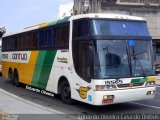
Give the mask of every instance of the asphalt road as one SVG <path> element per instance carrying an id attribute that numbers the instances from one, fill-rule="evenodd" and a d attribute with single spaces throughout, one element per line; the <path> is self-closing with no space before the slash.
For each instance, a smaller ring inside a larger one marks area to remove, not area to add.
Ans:
<path id="1" fill-rule="evenodd" d="M 97 106 L 93 106 L 83 103 L 79 102 L 75 102 L 77 103 L 73 105 L 67 105 L 62 102 L 59 96 L 53 97 L 51 97 L 30 91 L 25 89 L 25 86 L 19 87 L 17 87 L 11 84 L 6 80 L 2 80 L 2 78 L 0 78 L 0 88 L 13 94 L 22 98 L 30 101 L 34 103 L 39 104 L 46 107 L 50 108 L 57 111 L 62 112 L 71 116 L 74 116 L 78 118 L 78 117 L 84 119 L 84 117 L 80 115 L 89 115 L 93 114 L 100 115 L 123 115 L 127 114 L 142 115 L 147 114 L 146 118 L 151 119 L 149 118 L 155 117 L 151 115 L 158 114 L 159 116 L 159 120 L 160 118 L 160 87 L 157 87 L 157 92 L 155 98 L 151 100 L 145 100 L 136 102 L 132 102 L 120 104 L 111 105 L 107 106 L 103 106 L 99 107 Z M 129 120 L 129 116 L 126 117 L 127 118 L 128 117 Z M 145 119 L 144 115 L 143 118 Z"/>

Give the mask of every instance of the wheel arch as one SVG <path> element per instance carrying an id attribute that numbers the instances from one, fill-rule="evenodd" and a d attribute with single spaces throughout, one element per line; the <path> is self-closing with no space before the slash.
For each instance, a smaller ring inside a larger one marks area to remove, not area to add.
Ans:
<path id="1" fill-rule="evenodd" d="M 60 87 L 63 81 L 67 81 L 69 84 L 70 85 L 69 81 L 68 81 L 67 77 L 63 76 L 61 76 L 58 81 L 58 94 L 60 94 Z"/>
<path id="2" fill-rule="evenodd" d="M 8 75 L 10 71 L 11 71 L 13 75 L 13 71 L 11 67 L 9 67 L 8 71 Z"/>
<path id="3" fill-rule="evenodd" d="M 8 71 L 12 71 L 12 69 L 13 68 L 9 67 Z"/>

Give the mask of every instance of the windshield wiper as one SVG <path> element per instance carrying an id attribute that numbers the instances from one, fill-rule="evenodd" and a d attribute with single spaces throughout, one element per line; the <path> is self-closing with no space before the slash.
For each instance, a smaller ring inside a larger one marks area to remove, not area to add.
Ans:
<path id="1" fill-rule="evenodd" d="M 142 71 L 140 72 L 142 72 L 144 77 L 146 77 L 147 76 L 145 72 L 142 64 L 138 57 L 138 55 L 142 54 L 148 51 L 146 50 L 142 52 L 138 53 L 135 54 L 135 51 L 133 46 L 133 55 L 130 56 L 133 56 L 133 60 L 137 61 L 137 63 L 141 66 L 142 70 L 141 68 Z"/>
<path id="2" fill-rule="evenodd" d="M 135 51 L 133 55 L 130 55 L 135 57 L 136 57 L 136 56 L 144 53 L 148 51 L 146 49 L 145 51 L 138 53 L 135 54 Z"/>
<path id="3" fill-rule="evenodd" d="M 129 56 L 129 52 L 128 47 L 126 47 L 127 57 L 128 62 L 129 66 L 130 74 L 132 77 L 132 67 L 131 60 Z"/>

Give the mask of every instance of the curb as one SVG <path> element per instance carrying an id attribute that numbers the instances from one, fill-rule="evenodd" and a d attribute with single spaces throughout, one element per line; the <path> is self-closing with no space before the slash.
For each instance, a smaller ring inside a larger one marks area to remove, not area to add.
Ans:
<path id="1" fill-rule="evenodd" d="M 78 120 L 77 117 L 71 116 L 59 111 L 57 111 L 48 107 L 45 107 L 41 105 L 34 103 L 28 100 L 26 100 L 17 96 L 10 93 L 0 88 L 0 92 L 1 92 L 14 98 L 21 101 L 34 106 L 44 110 L 47 110 L 49 112 L 54 112 L 55 114 L 59 114 L 63 116 L 72 120 Z M 1 109 L 0 112 L 0 120 L 19 120 L 18 117 L 19 116 L 14 115 L 10 115 L 4 112 L 2 112 L 6 114 L 5 115 L 1 115 Z M 6 117 L 3 119 L 1 118 Z"/>

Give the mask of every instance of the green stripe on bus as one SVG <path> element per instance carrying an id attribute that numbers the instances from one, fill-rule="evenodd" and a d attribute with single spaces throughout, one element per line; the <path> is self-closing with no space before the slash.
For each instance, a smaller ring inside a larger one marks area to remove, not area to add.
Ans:
<path id="1" fill-rule="evenodd" d="M 52 26 L 58 24 L 68 22 L 68 21 L 70 17 L 66 17 L 63 19 L 58 20 L 56 21 L 50 22 L 49 21 L 48 26 Z"/>
<path id="2" fill-rule="evenodd" d="M 32 81 L 32 86 L 38 87 L 39 80 L 42 69 L 43 66 L 42 66 L 44 62 L 47 51 L 39 51 L 38 57 L 36 63 L 33 76 Z"/>
<path id="3" fill-rule="evenodd" d="M 137 79 L 133 79 L 132 78 L 131 83 L 143 83 L 147 81 L 147 78 L 138 78 Z"/>
<path id="4" fill-rule="evenodd" d="M 38 84 L 38 88 L 45 89 L 46 89 L 47 84 L 49 79 L 49 76 L 51 72 L 51 69 L 53 64 L 54 58 L 55 60 L 56 51 L 47 51 L 44 62 L 42 68 L 40 75 L 40 76 Z"/>

